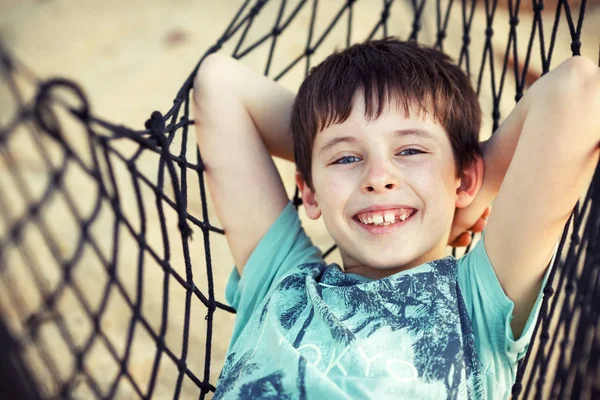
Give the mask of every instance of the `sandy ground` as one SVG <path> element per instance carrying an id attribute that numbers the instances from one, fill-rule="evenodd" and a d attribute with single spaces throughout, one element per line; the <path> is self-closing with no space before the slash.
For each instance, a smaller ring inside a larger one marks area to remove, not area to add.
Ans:
<path id="1" fill-rule="evenodd" d="M 168 0 L 89 0 L 74 2 L 63 0 L 0 0 L 0 37 L 8 48 L 40 78 L 59 76 L 77 81 L 89 97 L 93 114 L 111 122 L 141 129 L 153 110 L 167 111 L 178 89 L 204 53 L 224 31 L 243 1 Z M 94 331 L 86 306 L 93 313 L 98 312 L 105 290 L 111 293 L 99 322 L 104 338 L 97 337 L 83 363 L 86 372 L 105 395 L 120 371 L 110 347 L 122 358 L 130 335 L 133 339 L 127 366 L 132 378 L 146 394 L 156 352 L 156 342 L 139 323 L 129 332 L 132 312 L 125 298 L 139 299 L 141 314 L 151 330 L 160 331 L 163 315 L 166 322 L 165 344 L 179 358 L 182 354 L 186 292 L 171 276 L 168 282 L 168 295 L 164 291 L 164 271 L 145 251 L 143 282 L 139 284 L 139 245 L 123 225 L 119 229 L 117 276 L 122 283 L 121 292 L 109 280 L 102 258 L 110 259 L 114 245 L 114 215 L 105 201 L 90 233 L 102 257 L 87 244 L 73 270 L 73 282 L 78 290 L 63 290 L 50 309 L 62 318 L 40 326 L 40 341 L 48 351 L 28 349 L 28 356 L 47 392 L 57 392 L 46 370 L 48 363 L 56 366 L 60 379 L 71 377 L 76 362 L 60 328 L 67 330 L 70 343 L 79 348 Z M 53 249 L 65 260 L 76 254 L 81 225 L 69 210 L 70 200 L 84 217 L 92 211 L 98 187 L 76 168 L 70 168 L 64 180 L 67 194 L 56 194 L 47 202 L 41 215 L 49 236 L 31 224 L 26 227 L 20 247 L 10 247 L 4 255 L 0 285 L 0 310 L 16 332 L 23 335 L 24 323 L 32 312 L 41 308 L 48 294 L 58 292 L 62 274 Z M 52 165 L 58 166 L 63 153 L 49 137 L 34 139 L 23 126 L 9 141 L 6 148 L 33 198 L 38 198 L 49 181 L 49 172 L 42 155 L 47 153 Z M 312 5 L 306 5 L 278 40 L 269 76 L 275 77 L 306 48 L 307 29 Z M 195 296 L 192 300 L 186 367 L 202 381 L 204 374 L 206 331 L 206 309 Z M 0 193 L 8 219 L 0 219 L 0 240 L 8 236 L 8 227 L 25 212 L 24 192 L 18 187 L 6 157 L 0 160 Z M 215 384 L 224 360 L 234 316 L 220 310 L 215 314 L 210 381 Z M 224 237 L 211 234 L 210 247 L 214 271 L 215 297 L 224 303 L 224 288 L 233 264 Z M 382 1 L 366 0 L 356 2 L 351 41 L 365 40 L 380 16 Z M 147 229 L 146 240 L 160 257 L 166 258 L 154 193 L 142 184 Z M 123 213 L 138 231 L 141 227 L 130 174 L 124 165 L 114 160 Z M 203 293 L 207 293 L 205 250 L 201 231 L 195 227 L 193 240 L 189 243 L 195 283 Z M 185 279 L 186 271 L 175 212 L 166 211 L 171 267 Z M 172 398 L 178 374 L 177 366 L 163 354 L 153 398 Z M 600 35 L 600 18 L 597 8 L 587 15 L 582 38 L 582 53 L 596 60 Z M 277 17 L 280 2 L 271 1 L 260 13 L 245 42 L 249 45 L 270 31 Z M 471 62 L 474 74 L 478 73 L 485 35 L 484 11 L 480 2 L 473 22 Z M 345 47 L 347 14 L 313 56 L 312 66 L 335 49 Z M 406 38 L 412 25 L 401 17 L 412 13 L 409 2 L 395 2 L 388 32 Z M 462 43 L 461 17 L 458 6 L 450 17 L 445 50 L 455 57 Z M 509 27 L 506 9 L 500 7 L 495 17 L 493 43 L 497 54 L 504 54 Z M 491 132 L 492 87 L 491 74 L 485 73 L 482 80 L 481 99 L 484 115 L 483 139 Z M 75 122 L 64 119 L 68 142 L 86 160 L 90 159 L 84 134 Z M 320 2 L 315 32 L 323 32 L 345 2 L 330 0 Z M 271 41 L 267 41 L 241 60 L 256 71 L 264 73 Z M 333 243 L 320 221 L 309 221 L 301 211 L 304 225 L 316 244 L 325 249 Z M 567 23 L 561 21 L 552 67 L 571 54 Z M 435 12 L 433 1 L 425 8 L 420 40 L 430 44 L 435 40 Z M 519 58 L 524 58 L 531 29 L 531 14 L 523 7 L 519 29 Z M 158 156 L 145 153 L 136 163 L 136 169 L 156 183 Z M 0 84 L 0 123 L 5 127 L 15 110 L 6 85 Z M 196 217 L 203 219 L 197 181 L 190 178 L 187 210 Z M 294 91 L 303 79 L 306 65 L 303 60 L 279 81 Z M 514 79 L 507 77 L 501 103 L 502 119 L 513 108 L 515 89 Z M 276 160 L 290 197 L 294 189 L 292 163 Z M 180 398 L 197 398 L 199 389 L 188 377 L 184 378 Z M 72 393 L 74 398 L 93 398 L 89 382 L 82 378 Z M 531 62 L 531 75 L 534 79 L 541 70 L 539 43 L 536 39 Z M 546 2 L 543 24 L 548 45 L 553 14 L 552 2 Z M 116 393 L 116 398 L 136 398 L 134 390 L 123 377 Z M 188 139 L 188 159 L 195 160 L 193 128 Z M 124 154 L 131 154 L 135 147 L 126 142 L 114 144 Z M 239 37 L 239 33 L 221 49 L 231 55 Z M 208 217 L 215 226 L 220 226 L 209 200 Z M 30 97 L 34 88 L 21 79 L 23 93 Z M 163 296 L 169 299 L 168 314 L 163 314 Z M 292 1 L 285 10 L 284 19 L 298 2 Z M 494 57 L 495 68 L 500 71 L 501 57 Z M 164 193 L 173 198 L 169 182 Z M 329 261 L 340 262 L 335 253 Z M 587 2 L 591 10 L 598 2 Z"/>

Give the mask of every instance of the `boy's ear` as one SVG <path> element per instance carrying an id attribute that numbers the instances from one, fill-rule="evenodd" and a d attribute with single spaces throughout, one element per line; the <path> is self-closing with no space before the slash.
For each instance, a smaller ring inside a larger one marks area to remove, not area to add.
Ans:
<path id="1" fill-rule="evenodd" d="M 295 177 L 296 183 L 300 191 L 303 202 L 307 216 L 311 219 L 315 220 L 319 218 L 321 214 L 321 212 L 316 195 L 310 188 L 306 183 L 299 171 L 296 171 Z"/>
<path id="2" fill-rule="evenodd" d="M 463 169 L 463 176 L 458 181 L 456 192 L 456 208 L 463 208 L 469 205 L 477 195 L 482 185 L 484 174 L 484 162 L 481 156 L 475 156 L 475 160 Z"/>

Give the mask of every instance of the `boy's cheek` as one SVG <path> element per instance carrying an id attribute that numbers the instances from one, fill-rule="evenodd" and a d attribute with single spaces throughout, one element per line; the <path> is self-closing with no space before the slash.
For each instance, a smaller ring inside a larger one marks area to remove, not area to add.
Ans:
<path id="1" fill-rule="evenodd" d="M 321 182 L 320 189 L 322 193 L 322 197 L 326 196 L 327 197 L 335 196 L 336 199 L 342 199 L 348 196 L 348 194 L 352 192 L 353 183 L 349 179 L 342 176 L 337 176 L 327 175 L 329 176 L 324 176 Z"/>

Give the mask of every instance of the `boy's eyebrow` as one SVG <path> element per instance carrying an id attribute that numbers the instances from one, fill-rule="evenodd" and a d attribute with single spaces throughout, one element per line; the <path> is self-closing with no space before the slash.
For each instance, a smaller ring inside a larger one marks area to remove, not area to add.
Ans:
<path id="1" fill-rule="evenodd" d="M 337 137 L 331 140 L 324 145 L 319 152 L 319 155 L 321 155 L 333 147 L 340 143 L 344 143 L 345 142 L 353 144 L 357 143 L 358 141 L 356 138 L 352 137 L 345 136 L 343 137 Z"/>
<path id="2" fill-rule="evenodd" d="M 397 136 L 408 136 L 413 135 L 427 139 L 430 139 L 436 141 L 438 140 L 436 136 L 430 132 L 426 130 L 417 128 L 406 128 L 408 129 L 403 129 L 394 131 L 394 135 Z"/>
<path id="3" fill-rule="evenodd" d="M 423 138 L 432 140 L 437 141 L 436 136 L 429 132 L 425 130 L 416 128 L 408 128 L 406 129 L 400 129 L 393 132 L 393 135 L 396 137 L 417 136 Z M 334 138 L 329 141 L 323 146 L 319 152 L 320 156 L 328 150 L 340 143 L 347 143 L 354 144 L 359 141 L 354 137 L 345 136 L 343 137 L 338 137 Z"/>

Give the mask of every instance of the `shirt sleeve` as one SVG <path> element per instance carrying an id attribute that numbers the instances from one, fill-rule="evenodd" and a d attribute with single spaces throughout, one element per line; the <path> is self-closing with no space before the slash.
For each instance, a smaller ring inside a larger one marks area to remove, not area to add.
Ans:
<path id="1" fill-rule="evenodd" d="M 481 238 L 470 252 L 463 256 L 458 262 L 458 281 L 472 324 L 478 355 L 484 369 L 484 373 L 493 375 L 496 387 L 486 388 L 497 392 L 510 389 L 516 376 L 517 362 L 525 355 L 532 337 L 543 296 L 543 291 L 550 271 L 548 267 L 539 293 L 529 316 L 521 336 L 515 341 L 510 324 L 513 318 L 514 303 L 504 292 L 492 266 L 484 246 L 484 232 Z M 556 245 L 550 266 L 556 255 Z"/>
<path id="2" fill-rule="evenodd" d="M 302 264 L 315 262 L 324 263 L 322 253 L 312 242 L 306 234 L 299 218 L 298 213 L 290 201 L 259 242 L 249 258 L 240 277 L 238 270 L 234 267 L 230 275 L 226 286 L 225 295 L 226 300 L 236 311 L 236 319 L 230 344 L 230 348 L 236 340 L 252 314 L 267 297 L 270 291 L 282 277 Z"/>

